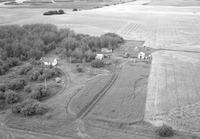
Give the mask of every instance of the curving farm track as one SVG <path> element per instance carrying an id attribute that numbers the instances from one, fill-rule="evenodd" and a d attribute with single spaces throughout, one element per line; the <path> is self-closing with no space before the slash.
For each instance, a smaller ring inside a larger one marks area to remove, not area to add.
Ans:
<path id="1" fill-rule="evenodd" d="M 102 90 L 96 95 L 95 96 L 90 103 L 89 103 L 77 114 L 77 118 L 80 119 L 82 119 L 88 115 L 88 114 L 103 97 L 106 93 L 111 87 L 115 82 L 116 81 L 118 77 L 119 71 L 116 71 L 113 75 L 108 84 L 102 88 Z"/>

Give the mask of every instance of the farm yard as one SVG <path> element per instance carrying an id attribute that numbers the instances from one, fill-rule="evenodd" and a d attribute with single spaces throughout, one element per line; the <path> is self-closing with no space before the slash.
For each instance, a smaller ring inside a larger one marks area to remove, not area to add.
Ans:
<path id="1" fill-rule="evenodd" d="M 11 127 L 17 128 L 18 124 L 22 128 L 39 132 L 40 128 L 47 134 L 54 133 L 60 137 L 60 135 L 69 135 L 68 137 L 103 139 L 111 138 L 112 139 L 130 138 L 143 139 L 153 139 L 159 137 L 154 134 L 154 128 L 164 123 L 180 131 L 171 139 L 198 139 L 195 135 L 200 135 L 200 125 L 199 80 L 200 36 L 199 38 L 200 30 L 200 15 L 199 2 L 194 0 L 188 1 L 178 0 L 174 1 L 170 0 L 162 0 L 162 2 L 157 0 L 139 0 L 139 1 L 104 7 L 95 9 L 73 12 L 67 8 L 62 9 L 68 14 L 61 15 L 43 16 L 42 13 L 50 9 L 42 7 L 37 9 L 21 8 L 0 8 L 0 25 L 15 24 L 49 23 L 57 25 L 60 29 L 69 27 L 79 33 L 88 34 L 98 36 L 108 32 L 113 32 L 118 34 L 127 40 L 138 40 L 138 44 L 131 44 L 126 47 L 119 48 L 119 53 L 130 52 L 134 50 L 135 45 L 145 45 L 156 50 L 154 51 L 151 65 L 147 65 L 143 63 L 135 63 L 129 58 L 123 58 L 114 53 L 114 58 L 119 58 L 124 64 L 115 81 L 103 94 L 98 95 L 99 90 L 103 88 L 112 75 L 104 69 L 100 69 L 94 76 L 87 72 L 78 74 L 70 70 L 67 61 L 63 61 L 60 67 L 66 74 L 70 74 L 71 81 L 66 92 L 59 93 L 44 103 L 48 104 L 52 107 L 59 107 L 54 111 L 50 111 L 50 114 L 44 116 L 42 122 L 21 118 L 12 117 L 7 117 L 7 124 Z M 73 69 L 77 68 L 75 64 L 71 68 Z M 42 136 L 34 134 L 35 138 Z M 27 138 L 31 138 L 28 134 L 26 131 Z M 72 117 L 68 115 L 71 111 Z M 186 5 L 195 7 L 185 7 Z M 67 109 L 65 107 L 70 102 Z M 2 116 L 0 120 L 3 121 Z"/>

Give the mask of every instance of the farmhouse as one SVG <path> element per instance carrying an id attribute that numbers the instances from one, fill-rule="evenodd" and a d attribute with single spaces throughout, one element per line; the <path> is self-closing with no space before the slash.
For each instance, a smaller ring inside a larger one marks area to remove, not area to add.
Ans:
<path id="1" fill-rule="evenodd" d="M 138 59 L 145 59 L 145 53 L 141 51 L 141 52 L 138 53 Z"/>
<path id="2" fill-rule="evenodd" d="M 52 59 L 48 59 L 44 57 L 40 59 L 44 64 L 44 65 L 49 66 L 56 66 L 58 63 L 57 58 Z"/>
<path id="3" fill-rule="evenodd" d="M 151 53 L 147 52 L 140 51 L 138 54 L 138 59 L 142 59 L 151 60 L 152 58 L 152 57 Z"/>
<path id="4" fill-rule="evenodd" d="M 104 56 L 103 54 L 96 54 L 96 55 L 95 59 L 102 60 L 103 60 Z"/>

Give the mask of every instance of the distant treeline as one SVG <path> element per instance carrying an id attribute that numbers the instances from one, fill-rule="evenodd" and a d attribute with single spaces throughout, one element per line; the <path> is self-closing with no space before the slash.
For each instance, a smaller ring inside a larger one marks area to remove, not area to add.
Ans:
<path id="1" fill-rule="evenodd" d="M 9 67 L 4 63 L 11 58 L 19 59 L 19 61 L 23 61 L 31 59 L 35 59 L 37 60 L 53 49 L 60 48 L 64 49 L 67 56 L 71 56 L 73 60 L 81 61 L 84 57 L 88 63 L 93 59 L 96 52 L 100 51 L 101 48 L 110 48 L 114 49 L 118 47 L 120 43 L 123 43 L 123 38 L 113 33 L 108 33 L 103 35 L 99 37 L 89 36 L 90 35 L 77 34 L 73 31 L 69 29 L 58 29 L 55 25 L 47 24 L 33 24 L 31 25 L 25 25 L 21 26 L 17 25 L 12 25 L 0 26 L 0 72 L 4 66 Z"/>

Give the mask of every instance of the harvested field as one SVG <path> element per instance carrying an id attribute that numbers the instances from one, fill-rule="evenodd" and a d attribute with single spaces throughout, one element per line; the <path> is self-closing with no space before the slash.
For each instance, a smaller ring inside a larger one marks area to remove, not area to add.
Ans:
<path id="1" fill-rule="evenodd" d="M 163 121 L 165 123 L 170 124 L 180 130 L 180 129 L 188 131 L 200 132 L 200 123 L 199 114 L 200 110 L 199 106 L 200 94 L 199 75 L 200 61 L 199 63 L 200 54 L 196 53 L 176 52 L 164 51 L 162 52 L 157 52 L 153 55 L 154 57 L 152 63 L 152 67 L 150 76 L 149 80 L 148 91 L 146 106 L 145 119 L 155 124 L 159 121 Z"/>
<path id="2" fill-rule="evenodd" d="M 124 123 L 131 123 L 143 120 L 144 112 L 145 109 L 146 93 L 147 80 L 149 72 L 150 66 L 142 63 L 135 64 L 130 62 L 131 63 L 125 64 L 125 65 L 120 72 L 118 78 L 114 84 L 102 100 L 97 105 L 91 113 L 90 118 L 98 119 L 102 119 L 121 122 Z"/>

